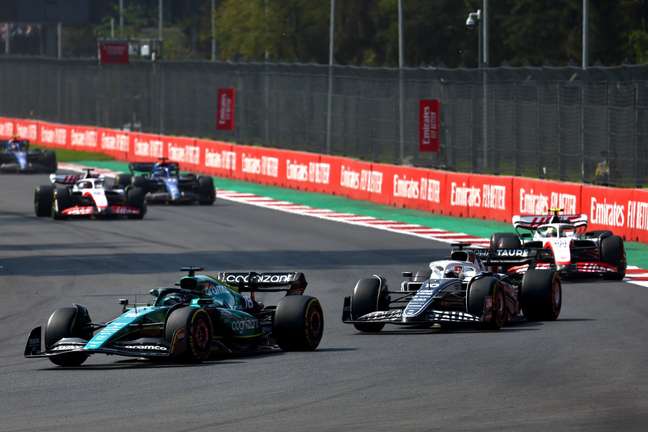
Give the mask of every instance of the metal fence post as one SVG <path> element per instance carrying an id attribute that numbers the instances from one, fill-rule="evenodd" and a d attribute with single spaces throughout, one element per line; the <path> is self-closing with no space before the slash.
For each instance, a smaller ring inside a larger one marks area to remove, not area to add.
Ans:
<path id="1" fill-rule="evenodd" d="M 328 80 L 327 103 L 326 139 L 326 154 L 330 154 L 331 150 L 332 108 L 333 76 L 334 68 L 333 69 L 334 61 L 334 39 L 335 17 L 335 0 L 330 0 L 330 12 L 329 35 L 329 57 Z"/>
<path id="2" fill-rule="evenodd" d="M 639 83 L 634 81 L 634 133 L 634 170 L 635 184 L 638 188 L 642 186 L 640 178 L 640 165 L 639 160 L 640 156 L 639 143 L 639 133 L 640 135 L 639 126 Z"/>
<path id="3" fill-rule="evenodd" d="M 12 23 L 8 22 L 10 23 L 6 23 L 6 30 L 5 45 L 4 50 L 5 48 L 5 54 L 8 55 L 11 53 L 11 46 L 10 42 L 11 38 L 11 27 Z"/>

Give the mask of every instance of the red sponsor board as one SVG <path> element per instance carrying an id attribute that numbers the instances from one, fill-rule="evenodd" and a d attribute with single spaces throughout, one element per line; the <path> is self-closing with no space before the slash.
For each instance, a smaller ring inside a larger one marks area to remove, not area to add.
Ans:
<path id="1" fill-rule="evenodd" d="M 237 146 L 240 170 L 242 178 L 264 184 L 269 184 L 279 186 L 284 186 L 286 179 L 285 164 L 281 162 L 292 153 L 274 149 L 245 146 Z"/>
<path id="2" fill-rule="evenodd" d="M 419 152 L 439 152 L 440 144 L 440 104 L 439 100 L 433 99 L 424 99 L 419 101 Z"/>
<path id="3" fill-rule="evenodd" d="M 626 239 L 636 241 L 647 243 L 648 241 L 648 191 L 641 189 L 634 189 L 631 195 L 631 199 L 628 203 L 627 216 L 628 233 Z"/>
<path id="4" fill-rule="evenodd" d="M 384 165 L 383 166 L 387 172 L 387 181 L 391 190 L 390 199 L 389 204 L 407 208 L 412 208 L 422 210 L 430 210 L 439 211 L 442 204 L 441 198 L 443 189 L 445 182 L 445 173 L 434 170 L 415 168 Z M 388 169 L 385 167 L 392 167 Z"/>
<path id="5" fill-rule="evenodd" d="M 554 181 L 532 179 L 519 177 L 513 177 L 513 202 L 512 215 L 537 215 L 548 214 L 551 208 L 562 208 L 565 214 L 579 214 L 582 212 L 581 197 L 581 185 L 576 183 L 566 183 Z"/>
<path id="6" fill-rule="evenodd" d="M 166 148 L 167 157 L 171 160 L 181 164 L 182 169 L 190 169 L 195 170 L 202 167 L 201 160 L 201 154 L 202 152 L 195 139 L 183 137 L 163 137 Z"/>
<path id="7" fill-rule="evenodd" d="M 470 217 L 477 218 L 495 220 L 511 223 L 511 213 L 513 205 L 512 199 L 513 195 L 513 181 L 511 177 L 494 176 L 486 175 L 470 175 L 470 190 L 479 190 L 479 199 L 477 205 L 471 206 L 469 213 Z"/>
<path id="8" fill-rule="evenodd" d="M 39 137 L 38 135 L 40 122 L 36 121 L 24 120 L 16 120 L 14 123 L 14 135 L 17 135 L 19 138 L 28 140 L 32 142 L 37 142 Z"/>
<path id="9" fill-rule="evenodd" d="M 4 118 L 0 117 L 0 139 L 10 139 L 14 134 L 14 122 L 12 119 Z"/>
<path id="10" fill-rule="evenodd" d="M 58 124 L 41 122 L 40 125 L 39 139 L 41 145 L 53 147 L 67 147 L 69 144 L 69 127 Z"/>
<path id="11" fill-rule="evenodd" d="M 70 136 L 69 141 L 70 147 L 73 149 L 86 150 L 93 151 L 97 149 L 97 133 L 96 128 L 88 127 L 80 127 L 74 126 L 69 129 Z"/>
<path id="12" fill-rule="evenodd" d="M 131 133 L 131 147 L 129 151 L 129 161 L 155 161 L 163 157 L 167 157 L 163 137 L 159 135 L 140 133 Z"/>
<path id="13" fill-rule="evenodd" d="M 311 153 L 292 151 L 287 151 L 281 164 L 285 174 L 285 186 L 292 188 L 316 192 L 323 192 L 330 190 L 331 180 L 331 163 L 328 161 L 321 162 L 320 155 Z"/>
<path id="14" fill-rule="evenodd" d="M 131 134 L 129 131 L 123 131 L 111 129 L 102 128 L 97 129 L 98 137 L 98 144 L 100 151 L 119 159 L 127 159 L 130 146 Z"/>
<path id="15" fill-rule="evenodd" d="M 372 164 L 368 162 L 364 162 L 348 158 L 331 156 L 321 156 L 321 162 L 330 164 L 330 183 L 326 192 L 354 199 L 365 200 L 370 200 L 371 194 L 380 194 L 382 191 L 382 179 L 381 174 L 372 172 Z"/>
<path id="16" fill-rule="evenodd" d="M 632 233 L 628 228 L 628 221 L 633 218 L 629 213 L 630 208 L 629 204 L 632 200 L 633 193 L 633 189 L 623 189 L 606 187 L 582 185 L 582 212 L 588 216 L 589 230 L 601 230 L 608 229 L 621 236 L 628 236 Z"/>
<path id="17" fill-rule="evenodd" d="M 219 88 L 217 95 L 218 100 L 217 104 L 217 121 L 216 128 L 219 130 L 233 130 L 235 126 L 235 88 Z"/>
<path id="18" fill-rule="evenodd" d="M 129 45 L 127 41 L 105 41 L 99 42 L 99 59 L 101 64 L 129 64 Z"/>
<path id="19" fill-rule="evenodd" d="M 236 172 L 238 167 L 237 162 L 236 153 L 234 149 L 235 145 L 228 143 L 218 141 L 204 140 L 195 141 L 202 151 L 202 155 L 201 159 L 203 168 L 206 173 L 216 175 L 228 177 L 234 177 L 234 172 Z"/>

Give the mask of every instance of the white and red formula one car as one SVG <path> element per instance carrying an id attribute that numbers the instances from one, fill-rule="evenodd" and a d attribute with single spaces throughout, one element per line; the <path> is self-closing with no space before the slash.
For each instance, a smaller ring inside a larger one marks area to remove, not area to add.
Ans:
<path id="1" fill-rule="evenodd" d="M 609 231 L 587 231 L 588 220 L 586 215 L 571 215 L 561 214 L 562 209 L 551 209 L 549 215 L 519 215 L 511 218 L 516 233 L 496 233 L 491 236 L 490 249 L 500 254 L 510 254 L 510 256 L 523 256 L 533 249 L 543 249 L 552 252 L 544 255 L 545 261 L 538 261 L 535 268 L 554 268 L 564 275 L 599 275 L 609 279 L 620 280 L 624 278 L 627 264 L 623 239 Z M 528 269 L 527 265 L 509 267 L 506 271 L 522 273 Z"/>
<path id="2" fill-rule="evenodd" d="M 91 217 L 113 217 L 122 216 L 132 219 L 142 219 L 146 212 L 145 191 L 139 187 L 128 186 L 123 189 L 118 185 L 110 186 L 104 177 L 93 173 L 89 169 L 82 175 L 72 175 L 50 174 L 50 180 L 52 184 L 39 186 L 34 191 L 34 204 L 36 216 L 41 217 L 51 216 L 55 219 L 63 219 L 80 216 Z"/>

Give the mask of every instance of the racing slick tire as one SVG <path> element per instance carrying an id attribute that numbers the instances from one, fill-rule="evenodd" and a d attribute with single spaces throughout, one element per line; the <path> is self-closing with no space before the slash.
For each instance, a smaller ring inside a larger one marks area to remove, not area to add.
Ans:
<path id="1" fill-rule="evenodd" d="M 45 151 L 43 152 L 44 160 L 44 165 L 49 173 L 55 173 L 58 169 L 56 153 L 53 151 Z"/>
<path id="2" fill-rule="evenodd" d="M 145 191 L 147 190 L 148 185 L 148 181 L 145 177 L 141 176 L 133 176 L 131 182 L 132 186 L 136 187 L 141 188 Z"/>
<path id="3" fill-rule="evenodd" d="M 52 217 L 57 220 L 63 220 L 66 216 L 61 212 L 64 210 L 72 206 L 72 199 L 70 191 L 67 187 L 56 187 L 53 198 L 53 203 L 51 211 Z"/>
<path id="4" fill-rule="evenodd" d="M 561 282 L 558 273 L 552 270 L 544 270 L 530 269 L 524 274 L 521 287 L 521 305 L 523 313 L 527 320 L 532 321 L 552 321 L 557 319 L 560 313 L 562 302 L 562 291 Z"/>
<path id="5" fill-rule="evenodd" d="M 469 285 L 466 296 L 466 307 L 469 314 L 480 317 L 480 326 L 487 330 L 499 330 L 506 322 L 506 314 L 505 303 L 503 293 L 499 286 L 497 279 L 490 277 L 484 277 L 474 281 Z"/>
<path id="6" fill-rule="evenodd" d="M 212 205 L 215 201 L 216 197 L 216 193 L 213 180 L 211 176 L 199 176 L 198 179 L 198 185 L 199 205 Z"/>
<path id="7" fill-rule="evenodd" d="M 143 219 L 145 215 L 147 210 L 145 198 L 146 194 L 143 188 L 137 187 L 129 187 L 126 191 L 126 201 L 129 206 L 135 207 L 141 210 L 139 214 L 132 215 L 128 215 L 128 219 Z"/>
<path id="8" fill-rule="evenodd" d="M 165 338 L 170 347 L 172 359 L 181 362 L 201 362 L 207 360 L 211 352 L 211 342 L 213 330 L 210 318 L 208 314 L 205 310 L 187 306 L 172 310 L 167 318 L 165 326 Z"/>
<path id="9" fill-rule="evenodd" d="M 355 319 L 369 313 L 388 309 L 388 300 L 386 291 L 381 289 L 381 284 L 379 278 L 365 278 L 358 281 L 353 291 L 351 298 L 351 317 Z M 386 323 L 353 323 L 354 327 L 361 332 L 380 332 Z"/>
<path id="10" fill-rule="evenodd" d="M 115 176 L 115 178 L 114 183 L 115 187 L 121 189 L 125 189 L 129 186 L 131 185 L 132 179 L 132 175 L 123 173 L 121 173 Z"/>
<path id="11" fill-rule="evenodd" d="M 491 237 L 490 242 L 490 246 L 491 250 L 498 249 L 514 249 L 522 247 L 522 244 L 518 235 L 514 233 L 494 233 Z"/>
<path id="12" fill-rule="evenodd" d="M 299 295 L 290 295 L 281 299 L 278 304 L 274 315 L 273 326 L 273 336 L 280 348 L 285 351 L 312 351 L 317 348 L 321 340 L 323 334 L 324 324 L 323 311 L 318 299 L 314 297 Z"/>
<path id="13" fill-rule="evenodd" d="M 92 331 L 89 325 L 91 322 L 90 317 L 86 309 L 80 305 L 75 307 L 66 307 L 57 309 L 53 312 L 48 320 L 45 330 L 45 347 L 48 351 L 56 342 L 63 338 L 80 338 L 88 341 L 92 336 Z M 51 362 L 57 365 L 67 367 L 73 367 L 78 366 L 85 362 L 90 355 L 83 353 L 70 353 L 47 357 Z"/>
<path id="14" fill-rule="evenodd" d="M 605 274 L 606 279 L 621 280 L 625 277 L 627 264 L 623 240 L 620 236 L 612 235 L 602 239 L 600 243 L 600 253 L 602 261 L 613 265 L 618 268 L 618 272 L 615 273 Z"/>
<path id="15" fill-rule="evenodd" d="M 37 217 L 47 217 L 51 216 L 52 207 L 53 203 L 54 187 L 51 185 L 42 185 L 36 187 L 34 193 L 34 203 L 35 213 Z"/>

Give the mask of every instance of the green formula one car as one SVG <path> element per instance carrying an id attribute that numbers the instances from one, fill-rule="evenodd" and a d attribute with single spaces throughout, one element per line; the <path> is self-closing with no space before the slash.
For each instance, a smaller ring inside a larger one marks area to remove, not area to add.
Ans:
<path id="1" fill-rule="evenodd" d="M 57 309 L 50 316 L 43 333 L 40 326 L 31 330 L 25 350 L 25 358 L 45 357 L 59 366 L 79 366 L 91 355 L 97 353 L 155 359 L 166 359 L 179 362 L 199 362 L 207 359 L 213 354 L 239 354 L 280 350 L 289 351 L 316 350 L 322 337 L 324 324 L 322 307 L 316 298 L 303 295 L 307 283 L 303 273 L 295 272 L 261 273 L 219 273 L 217 277 L 195 274 L 203 268 L 190 267 L 181 269 L 189 273 L 174 287 L 152 289 L 151 293 L 155 300 L 151 305 L 130 305 L 126 299 L 121 299 L 122 314 L 107 323 L 93 323 L 86 307 L 79 305 Z M 283 292 L 287 294 L 274 306 L 264 306 L 255 299 L 255 292 Z M 45 351 L 41 348 L 43 337 Z M 241 292 L 250 292 L 248 297 Z"/>

